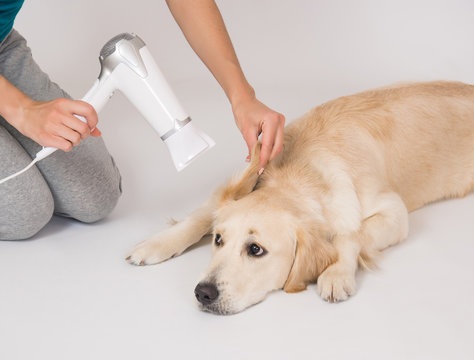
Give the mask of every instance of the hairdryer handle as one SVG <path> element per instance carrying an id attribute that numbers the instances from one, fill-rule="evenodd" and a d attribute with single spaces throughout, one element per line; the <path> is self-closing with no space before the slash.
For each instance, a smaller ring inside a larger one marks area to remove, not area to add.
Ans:
<path id="1" fill-rule="evenodd" d="M 54 147 L 43 147 L 43 149 L 38 152 L 35 157 L 35 161 L 39 161 L 45 158 L 53 153 L 58 149 Z M 74 114 L 77 118 L 85 123 L 88 121 L 82 116 Z"/>

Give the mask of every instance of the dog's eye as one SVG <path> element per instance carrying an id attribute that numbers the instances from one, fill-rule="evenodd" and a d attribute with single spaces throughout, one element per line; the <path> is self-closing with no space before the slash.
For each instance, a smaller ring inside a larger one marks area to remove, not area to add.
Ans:
<path id="1" fill-rule="evenodd" d="M 250 256 L 258 257 L 262 256 L 267 253 L 266 252 L 265 249 L 254 243 L 248 245 L 247 251 Z"/>
<path id="2" fill-rule="evenodd" d="M 216 234 L 215 237 L 214 241 L 215 245 L 219 247 L 220 246 L 223 244 L 222 238 L 221 234 Z"/>

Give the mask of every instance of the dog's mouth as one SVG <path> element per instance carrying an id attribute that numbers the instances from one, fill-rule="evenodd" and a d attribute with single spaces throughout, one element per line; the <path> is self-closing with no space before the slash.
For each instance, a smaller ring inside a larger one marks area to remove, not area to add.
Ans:
<path id="1" fill-rule="evenodd" d="M 230 311 L 227 307 L 223 306 L 222 307 L 220 303 L 213 303 L 215 304 L 206 305 L 200 304 L 200 310 L 214 314 L 219 315 L 231 315 L 236 313 L 234 311 Z"/>

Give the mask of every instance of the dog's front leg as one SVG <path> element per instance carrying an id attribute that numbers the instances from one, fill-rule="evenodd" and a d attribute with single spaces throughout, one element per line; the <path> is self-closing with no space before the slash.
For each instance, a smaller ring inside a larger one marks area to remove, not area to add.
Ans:
<path id="1" fill-rule="evenodd" d="M 357 238 L 357 234 L 351 233 L 352 234 L 338 235 L 334 237 L 333 242 L 338 254 L 338 260 L 321 273 L 317 280 L 317 289 L 320 296 L 325 300 L 331 302 L 336 302 L 345 300 L 356 292 L 356 285 L 355 276 L 358 266 L 358 259 L 361 248 L 360 244 Z"/>
<path id="2" fill-rule="evenodd" d="M 408 228 L 408 213 L 405 205 L 399 195 L 393 192 L 386 192 L 376 195 L 371 202 L 367 204 L 370 210 L 363 221 L 359 230 L 342 235 L 335 235 L 333 242 L 338 254 L 338 260 L 327 268 L 319 277 L 317 281 L 318 291 L 323 299 L 334 302 L 345 300 L 356 292 L 355 274 L 360 260 L 366 258 L 370 261 L 382 250 L 401 241 L 407 236 Z"/>
<path id="3" fill-rule="evenodd" d="M 359 238 L 362 223 L 361 206 L 354 184 L 345 164 L 339 157 L 322 153 L 314 165 L 324 177 L 330 191 L 326 192 L 322 198 L 322 202 L 324 206 L 324 212 L 330 226 L 335 234 L 332 241 L 337 252 L 338 260 L 323 271 L 317 279 L 317 288 L 320 295 L 324 300 L 335 302 L 345 300 L 356 292 L 355 274 L 358 267 L 358 260 L 361 249 Z"/>
<path id="4" fill-rule="evenodd" d="M 198 242 L 207 234 L 211 231 L 216 203 L 216 195 L 214 195 L 206 204 L 196 210 L 189 216 L 182 221 L 175 224 L 169 228 L 150 238 L 137 245 L 130 253 L 126 259 L 132 264 L 139 265 L 145 265 L 156 264 L 173 257 L 179 255 L 190 246 Z"/>

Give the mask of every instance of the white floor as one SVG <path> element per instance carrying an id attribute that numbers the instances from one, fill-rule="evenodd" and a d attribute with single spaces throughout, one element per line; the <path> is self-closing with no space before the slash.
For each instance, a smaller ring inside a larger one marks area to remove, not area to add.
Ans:
<path id="1" fill-rule="evenodd" d="M 231 112 L 221 91 L 183 43 L 172 50 L 190 57 L 179 60 L 181 66 L 189 60 L 191 69 L 172 70 L 173 52 L 163 54 L 161 59 L 175 91 L 196 122 L 217 141 L 216 147 L 181 173 L 176 173 L 164 146 L 132 106 L 118 93 L 101 114 L 101 131 L 122 172 L 124 194 L 114 212 L 104 221 L 90 226 L 55 217 L 34 239 L 18 242 L 0 242 L 0 359 L 135 359 L 151 358 L 174 359 L 431 359 L 474 359 L 474 263 L 471 258 L 474 251 L 474 196 L 436 203 L 410 214 L 410 235 L 404 243 L 385 252 L 378 271 L 360 273 L 358 277 L 359 292 L 346 303 L 328 304 L 318 298 L 314 286 L 299 294 L 272 293 L 261 303 L 237 315 L 220 316 L 199 312 L 192 289 L 210 259 L 210 247 L 207 241 L 177 258 L 156 266 L 134 267 L 123 261 L 127 251 L 136 243 L 165 228 L 168 217 L 181 218 L 205 200 L 212 190 L 236 171 L 244 167 L 245 147 L 233 122 Z M 336 5 L 323 2 L 318 9 L 322 24 L 334 23 L 333 33 L 340 37 L 341 48 L 313 34 L 307 36 L 322 48 L 293 57 L 285 53 L 273 63 L 261 54 L 253 58 L 253 42 L 245 37 L 254 31 L 258 17 L 250 12 L 246 24 L 236 21 L 243 10 L 227 1 L 219 3 L 245 67 L 258 93 L 265 102 L 283 112 L 290 121 L 314 106 L 340 95 L 401 80 L 427 80 L 437 78 L 474 81 L 472 39 L 474 27 L 467 14 L 474 9 L 468 1 L 437 3 L 429 12 L 401 1 L 391 5 L 391 13 L 406 14 L 402 33 L 381 26 L 392 18 L 379 18 L 385 13 L 376 2 L 364 1 L 364 9 L 379 16 L 374 34 L 382 39 L 370 53 L 370 41 L 361 45 L 361 52 L 343 52 L 357 37 L 351 21 L 351 1 Z M 57 58 L 48 60 L 47 54 L 56 46 L 67 46 L 65 38 L 81 18 L 94 11 L 96 1 L 86 0 L 73 18 L 58 20 L 66 35 L 59 36 L 54 23 L 47 22 L 41 27 L 33 20 L 48 13 L 42 6 L 34 3 L 26 4 L 18 19 L 18 26 L 55 80 L 79 97 L 98 73 L 95 52 L 74 56 L 74 50 L 64 52 L 70 65 L 59 67 Z M 286 49 L 302 51 L 308 47 L 291 40 L 312 29 L 311 16 L 300 7 L 294 6 L 295 16 L 283 2 L 272 7 L 271 17 L 292 15 L 294 27 L 277 30 L 278 42 L 261 26 L 263 40 L 271 56 Z M 71 9 L 60 0 L 44 0 L 50 16 Z M 113 35 L 98 25 L 92 29 L 84 29 L 87 35 L 99 33 L 96 45 Z M 160 48 L 162 39 L 153 40 L 150 30 L 135 22 L 137 33 L 149 31 L 150 49 Z M 424 42 L 409 43 L 421 21 Z M 180 35 L 167 15 L 160 14 L 172 36 Z M 337 23 L 340 14 L 351 29 L 346 36 Z M 68 66 L 80 68 L 82 72 L 67 73 Z M 262 12 L 268 2 L 259 2 L 256 11 Z M 254 5 L 244 0 L 241 6 L 248 10 Z M 301 0 L 297 2 L 315 9 L 316 5 Z M 42 40 L 45 36 L 54 37 L 46 46 Z M 400 55 L 405 52 L 415 51 L 413 58 Z M 94 20 L 106 11 L 96 9 Z M 150 6 L 166 12 L 163 4 Z M 120 27 L 109 20 L 112 30 Z M 142 6 L 148 4 L 145 0 L 136 2 Z M 337 5 L 346 9 L 339 14 Z"/>

